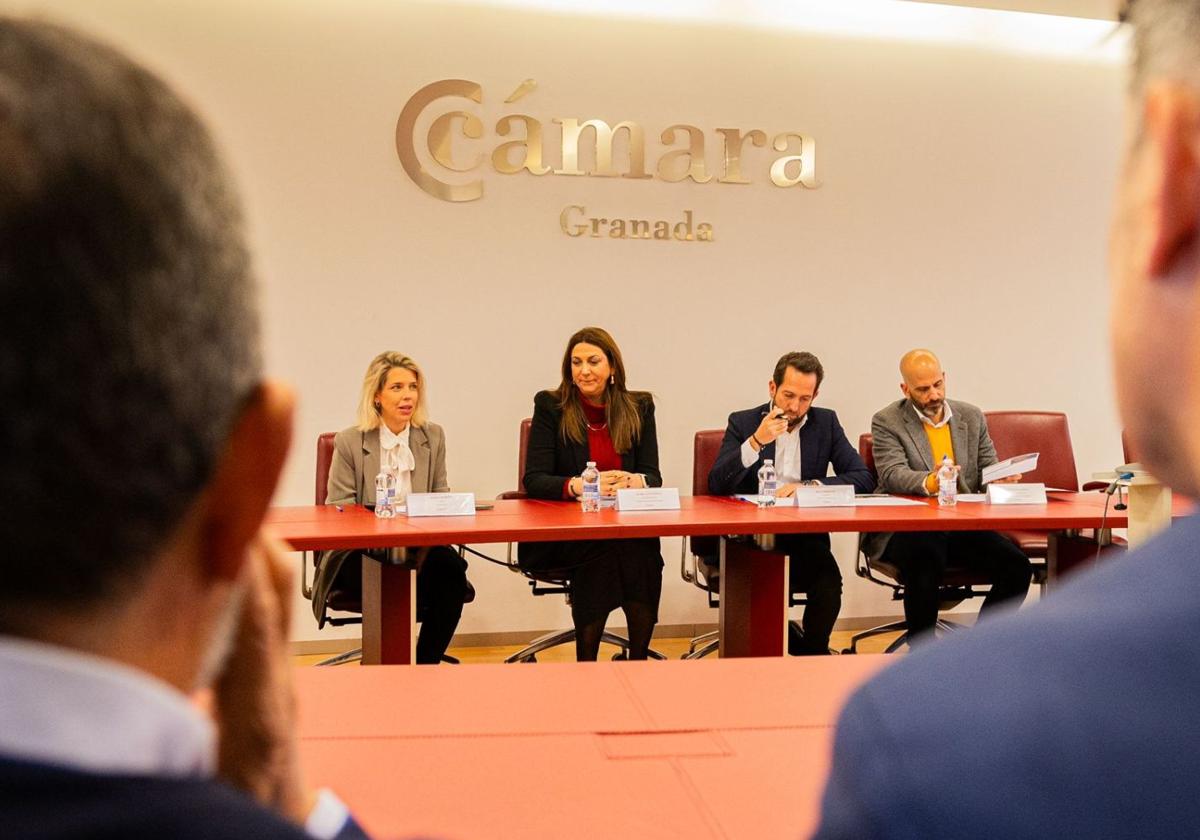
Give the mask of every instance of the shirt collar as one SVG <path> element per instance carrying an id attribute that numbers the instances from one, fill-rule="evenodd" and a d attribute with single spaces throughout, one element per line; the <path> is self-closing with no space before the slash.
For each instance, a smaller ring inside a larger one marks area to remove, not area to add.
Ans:
<path id="1" fill-rule="evenodd" d="M 53 645 L 0 635 L 0 683 L 4 700 L 0 704 L 0 755 L 96 773 L 191 777 L 212 775 L 215 768 L 215 728 L 179 690 L 147 674 L 116 662 Z"/>
<path id="2" fill-rule="evenodd" d="M 402 443 L 405 447 L 409 446 L 410 434 L 412 426 L 410 421 L 399 434 L 394 433 L 388 428 L 386 424 L 381 423 L 379 428 L 380 432 L 380 445 L 382 449 L 390 449 Z"/>
<path id="3" fill-rule="evenodd" d="M 943 405 L 943 421 L 935 423 L 919 410 L 910 400 L 909 403 L 913 410 L 920 419 L 922 423 L 938 430 L 949 423 L 953 415 L 949 401 L 945 401 Z"/>

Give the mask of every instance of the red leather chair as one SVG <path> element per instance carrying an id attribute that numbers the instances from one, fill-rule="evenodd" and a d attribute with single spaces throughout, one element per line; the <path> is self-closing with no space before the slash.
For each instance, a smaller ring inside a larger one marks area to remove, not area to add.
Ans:
<path id="1" fill-rule="evenodd" d="M 342 626 L 362 623 L 362 606 L 360 594 L 346 591 L 335 587 L 330 589 L 325 602 L 325 610 L 359 614 L 348 616 L 325 616 L 319 625 L 319 629 L 326 623 L 335 626 Z M 324 505 L 327 497 L 328 477 L 333 458 L 335 433 L 321 433 L 317 440 L 314 498 L 317 505 Z M 361 657 L 361 647 L 322 661 L 317 665 L 334 665 L 347 663 Z M 306 551 L 302 559 L 302 592 L 304 597 L 311 600 L 313 591 L 308 579 L 308 559 Z M 471 603 L 475 597 L 474 588 L 468 580 L 463 603 Z M 457 665 L 459 660 L 446 654 L 442 661 Z M 315 553 L 311 562 L 315 564 Z"/>
<path id="2" fill-rule="evenodd" d="M 719 577 L 716 569 L 700 561 L 701 556 L 715 557 L 719 552 L 719 537 L 692 537 L 681 541 L 681 576 L 684 581 L 704 591 L 710 607 L 715 608 L 719 606 Z M 693 459 L 692 496 L 708 496 L 708 476 L 719 452 L 724 433 L 721 428 L 697 431 L 694 436 Z M 697 659 L 715 652 L 719 647 L 719 631 L 712 631 L 693 638 L 689 645 L 689 651 L 681 658 L 688 659 Z"/>
<path id="3" fill-rule="evenodd" d="M 681 577 L 687 582 L 705 591 L 710 608 L 718 608 L 720 587 L 719 568 L 700 561 L 702 557 L 717 557 L 720 548 L 718 537 L 691 537 L 690 542 L 691 549 L 689 562 L 688 540 L 683 541 L 681 547 Z M 724 435 L 722 428 L 698 431 L 694 436 L 693 459 L 692 496 L 709 496 L 708 476 L 718 455 Z M 689 644 L 689 651 L 681 658 L 688 659 L 698 659 L 715 652 L 719 647 L 719 638 L 717 630 L 694 637 Z M 789 607 L 807 604 L 806 599 L 789 592 Z"/>
<path id="4" fill-rule="evenodd" d="M 330 589 L 325 605 L 326 611 L 360 614 L 349 616 L 327 616 L 318 624 L 321 628 L 326 623 L 336 626 L 361 624 L 361 599 L 340 589 Z M 318 506 L 326 503 L 328 477 L 333 457 L 335 433 L 322 433 L 317 437 L 314 501 Z M 313 594 L 312 586 L 309 581 L 309 563 L 315 566 L 316 558 L 315 551 L 311 556 L 305 551 L 301 558 L 302 584 L 302 593 L 306 599 L 312 600 Z M 321 661 L 318 665 L 334 665 L 347 663 L 361 657 L 361 648 L 357 648 Z"/>
<path id="5" fill-rule="evenodd" d="M 534 597 L 555 594 L 564 594 L 570 602 L 570 581 L 564 576 L 528 571 L 520 567 L 514 556 L 513 543 L 508 543 L 506 565 L 513 571 L 527 578 Z M 566 644 L 574 644 L 576 631 L 572 630 L 552 631 L 533 640 L 528 645 L 507 658 L 505 663 L 526 662 L 536 662 L 536 655 L 544 650 Z M 528 449 L 528 442 L 532 421 L 530 417 L 521 421 L 519 432 L 517 490 L 500 493 L 497 499 L 528 499 L 523 480 Z M 627 658 L 629 642 L 627 638 L 605 630 L 601 640 L 622 649 L 613 659 Z M 661 652 L 650 649 L 647 654 L 650 659 L 667 659 Z"/>
<path id="6" fill-rule="evenodd" d="M 989 433 L 995 446 L 997 457 L 1002 459 L 1030 452 L 1039 452 L 1038 468 L 1022 477 L 1022 481 L 1045 483 L 1046 488 L 1079 491 L 1079 483 L 1066 414 L 1059 412 L 1031 411 L 985 411 Z M 1043 584 L 1046 578 L 1045 560 L 1048 548 L 1048 531 L 1015 530 L 1002 533 L 1016 544 L 1034 563 L 1034 575 L 1036 583 Z"/>
<path id="7" fill-rule="evenodd" d="M 1127 431 L 1123 429 L 1121 434 L 1124 463 L 1128 464 L 1139 462 L 1139 456 Z"/>
<path id="8" fill-rule="evenodd" d="M 950 609 L 965 600 L 986 595 L 986 589 L 980 590 L 975 587 L 987 586 L 987 580 L 981 576 L 961 567 L 948 566 L 939 591 L 940 610 Z M 871 561 L 861 549 L 861 538 L 860 534 L 860 548 L 856 562 L 856 574 L 860 577 L 892 590 L 893 601 L 903 601 L 904 587 L 899 568 L 883 560 Z M 885 651 L 891 653 L 907 642 L 907 629 L 905 621 L 901 620 L 868 629 L 855 634 L 844 653 L 857 653 L 857 644 L 864 639 L 889 632 L 904 631 Z M 878 478 L 873 455 L 873 437 L 870 433 L 860 435 L 858 451 L 873 477 Z M 962 629 L 962 625 L 947 619 L 939 618 L 936 625 L 938 629 L 946 631 Z"/>

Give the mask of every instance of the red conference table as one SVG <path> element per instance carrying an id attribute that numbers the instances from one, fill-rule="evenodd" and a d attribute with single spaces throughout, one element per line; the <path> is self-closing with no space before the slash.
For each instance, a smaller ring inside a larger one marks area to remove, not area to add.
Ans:
<path id="1" fill-rule="evenodd" d="M 721 536 L 722 593 L 720 603 L 721 657 L 780 656 L 785 652 L 789 568 L 784 556 L 770 550 L 769 534 L 816 532 L 933 531 L 1033 529 L 1064 534 L 1101 525 L 1105 499 L 1101 494 L 1051 493 L 1048 504 L 999 506 L 964 502 L 953 508 L 939 508 L 934 498 L 917 505 L 828 508 L 781 507 L 761 510 L 746 502 L 724 497 L 683 497 L 679 511 L 583 513 L 575 503 L 530 500 L 496 501 L 494 508 L 472 516 L 380 519 L 362 507 L 311 506 L 271 508 L 266 521 L 273 532 L 296 550 L 392 548 L 413 549 L 432 545 L 675 536 Z M 415 574 L 406 562 L 389 563 L 363 558 L 363 664 L 408 664 L 414 660 Z M 1127 525 L 1126 513 L 1109 509 L 1104 526 L 1117 529 Z M 1190 503 L 1176 499 L 1175 515 L 1190 511 Z M 1057 540 L 1051 536 L 1051 569 Z"/>
<path id="2" fill-rule="evenodd" d="M 309 783 L 333 789 L 374 837 L 509 838 L 793 838 L 806 836 L 815 828 L 837 715 L 848 693 L 893 658 L 867 656 L 716 660 L 699 665 L 687 662 L 546 663 L 530 669 L 486 664 L 467 668 L 298 668 L 296 673 L 301 760 Z"/>

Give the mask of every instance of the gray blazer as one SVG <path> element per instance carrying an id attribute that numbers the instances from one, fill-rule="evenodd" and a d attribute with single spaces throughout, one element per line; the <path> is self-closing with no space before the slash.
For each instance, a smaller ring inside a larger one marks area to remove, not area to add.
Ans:
<path id="1" fill-rule="evenodd" d="M 935 469 L 931 447 L 924 426 L 906 397 L 878 411 L 872 419 L 873 452 L 878 481 L 877 492 L 921 496 L 927 495 L 924 485 L 925 477 Z M 952 414 L 950 424 L 952 444 L 956 461 L 960 467 L 958 490 L 963 493 L 977 493 L 982 491 L 982 469 L 998 461 L 983 412 L 971 404 L 947 399 Z M 871 560 L 877 560 L 885 549 L 891 533 L 862 534 L 861 546 Z"/>
<path id="2" fill-rule="evenodd" d="M 379 429 L 366 432 L 352 426 L 337 433 L 334 442 L 334 453 L 328 478 L 326 504 L 360 504 L 375 505 L 375 480 L 380 468 Z M 445 462 L 445 437 L 441 427 L 433 423 L 426 423 L 423 427 L 411 427 L 409 444 L 415 460 L 415 465 L 411 478 L 413 492 L 447 492 L 451 489 L 448 485 Z"/>
<path id="3" fill-rule="evenodd" d="M 380 468 L 379 430 L 362 432 L 356 426 L 338 432 L 334 441 L 334 452 L 327 483 L 326 504 L 375 504 L 375 480 Z M 411 427 L 409 443 L 415 462 L 411 478 L 412 492 L 449 492 L 445 461 L 445 440 L 442 428 L 435 423 L 426 423 L 423 427 Z M 358 563 L 360 550 L 331 550 L 318 552 L 312 594 L 312 608 L 320 628 L 326 619 L 328 595 L 343 564 L 348 561 Z"/>

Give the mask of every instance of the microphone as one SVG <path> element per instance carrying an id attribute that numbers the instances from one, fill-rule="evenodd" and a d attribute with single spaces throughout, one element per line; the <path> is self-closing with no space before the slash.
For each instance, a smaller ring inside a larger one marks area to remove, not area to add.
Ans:
<path id="1" fill-rule="evenodd" d="M 1105 494 L 1110 497 L 1115 491 L 1119 491 L 1121 486 L 1121 482 L 1132 479 L 1134 474 L 1131 472 L 1120 472 L 1117 476 L 1108 486 L 1105 490 Z M 1118 492 L 1118 500 L 1113 509 L 1122 511 L 1127 509 L 1127 505 L 1124 501 L 1122 493 Z"/>
<path id="2" fill-rule="evenodd" d="M 1127 472 L 1123 473 L 1118 473 L 1116 478 L 1107 486 L 1104 492 L 1106 496 L 1111 496 L 1118 488 L 1121 482 L 1129 480 L 1133 478 L 1133 473 Z"/>

